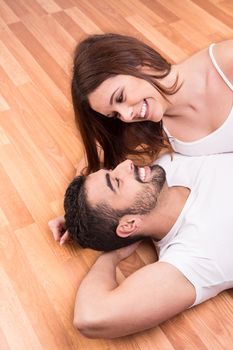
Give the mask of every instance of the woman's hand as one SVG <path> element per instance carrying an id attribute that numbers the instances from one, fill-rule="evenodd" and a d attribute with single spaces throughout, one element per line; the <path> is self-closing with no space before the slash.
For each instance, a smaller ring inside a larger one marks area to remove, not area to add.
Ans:
<path id="1" fill-rule="evenodd" d="M 60 245 L 62 245 L 67 241 L 69 240 L 69 233 L 66 229 L 65 225 L 65 221 L 64 216 L 59 216 L 61 217 L 58 217 L 49 221 L 48 224 L 49 227 L 52 232 L 54 239 L 60 243 Z"/>

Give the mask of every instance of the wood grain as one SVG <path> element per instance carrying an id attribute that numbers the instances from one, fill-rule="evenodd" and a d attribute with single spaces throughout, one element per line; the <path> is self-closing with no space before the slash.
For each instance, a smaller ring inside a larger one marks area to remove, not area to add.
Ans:
<path id="1" fill-rule="evenodd" d="M 0 350 L 7 350 L 108 350 L 233 350 L 233 290 L 226 291 L 215 298 L 187 311 L 155 328 L 127 337 L 111 340 L 100 339 L 96 340 L 87 339 L 72 328 L 73 309 L 76 291 L 82 279 L 97 257 L 98 253 L 68 245 L 61 247 L 53 241 L 47 223 L 50 219 L 63 213 L 63 196 L 65 188 L 74 175 L 76 167 L 82 155 L 82 143 L 75 126 L 70 93 L 70 81 L 74 46 L 87 34 L 111 32 L 134 35 L 153 46 L 174 63 L 182 60 L 213 42 L 233 37 L 233 0 L 37 0 L 0 0 L 0 264 Z M 136 269 L 155 260 L 156 256 L 150 244 L 146 242 L 138 248 L 137 253 L 119 265 L 117 275 L 120 282 Z"/>

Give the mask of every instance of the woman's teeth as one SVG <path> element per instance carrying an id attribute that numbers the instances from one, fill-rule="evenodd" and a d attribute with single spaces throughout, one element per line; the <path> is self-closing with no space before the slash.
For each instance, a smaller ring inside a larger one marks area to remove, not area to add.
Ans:
<path id="1" fill-rule="evenodd" d="M 144 118 L 146 114 L 147 107 L 147 103 L 144 101 L 142 106 L 140 114 L 140 118 Z"/>
<path id="2" fill-rule="evenodd" d="M 145 181 L 146 173 L 144 168 L 140 167 L 138 169 L 140 180 L 144 182 Z"/>

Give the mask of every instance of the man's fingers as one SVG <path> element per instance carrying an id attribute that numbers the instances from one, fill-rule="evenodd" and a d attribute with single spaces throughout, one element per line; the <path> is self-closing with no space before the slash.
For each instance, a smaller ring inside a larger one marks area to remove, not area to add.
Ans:
<path id="1" fill-rule="evenodd" d="M 54 238 L 57 242 L 60 238 L 60 234 L 61 235 L 59 230 L 58 229 L 51 220 L 48 224 L 49 227 L 52 232 Z"/>
<path id="2" fill-rule="evenodd" d="M 131 255 L 136 249 L 140 244 L 141 242 L 141 240 L 137 242 L 122 248 L 116 250 L 116 252 L 118 256 L 119 260 L 121 260 L 125 259 Z"/>
<path id="3" fill-rule="evenodd" d="M 65 221 L 64 216 L 60 216 L 62 217 L 58 217 L 49 221 L 48 224 L 49 227 L 52 232 L 55 241 L 59 241 L 60 245 L 63 245 L 69 238 L 69 233 L 67 229 L 66 231 L 65 225 Z"/>
<path id="4" fill-rule="evenodd" d="M 62 233 L 56 228 L 55 227 L 52 231 L 54 239 L 56 240 L 54 241 L 60 241 L 61 235 Z"/>
<path id="5" fill-rule="evenodd" d="M 69 233 L 67 230 L 62 236 L 60 240 L 60 245 L 63 245 L 68 239 L 69 241 Z"/>
<path id="6" fill-rule="evenodd" d="M 60 239 L 64 231 L 64 221 L 60 218 L 55 218 L 57 219 L 50 220 L 48 223 L 48 225 L 50 229 L 52 232 L 53 236 L 56 241 L 60 241 Z"/>

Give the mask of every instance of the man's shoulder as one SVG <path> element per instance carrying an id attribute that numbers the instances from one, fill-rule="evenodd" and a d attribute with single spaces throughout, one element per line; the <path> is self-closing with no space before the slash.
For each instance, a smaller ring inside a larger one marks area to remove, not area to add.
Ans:
<path id="1" fill-rule="evenodd" d="M 192 157 L 183 155 L 176 153 L 172 153 L 174 154 L 168 155 L 169 154 L 164 155 L 158 159 L 156 163 L 164 169 L 166 173 L 166 178 L 169 186 L 183 186 L 187 187 L 192 188 L 196 181 L 198 176 L 200 176 L 200 170 L 205 162 L 205 156 L 197 157 Z"/>
<path id="2" fill-rule="evenodd" d="M 165 154 L 159 157 L 155 162 L 155 164 L 157 164 L 165 168 L 172 168 L 177 166 L 180 164 L 184 164 L 190 162 L 191 158 L 192 157 L 187 156 L 177 153 L 174 152 L 170 154 Z"/>
<path id="3" fill-rule="evenodd" d="M 175 160 L 181 160 L 185 161 L 185 159 L 189 159 L 192 157 L 185 155 L 175 152 L 171 152 L 173 153 L 166 153 L 162 154 L 159 158 L 156 159 L 155 163 L 160 164 L 162 162 L 171 162 Z"/>

